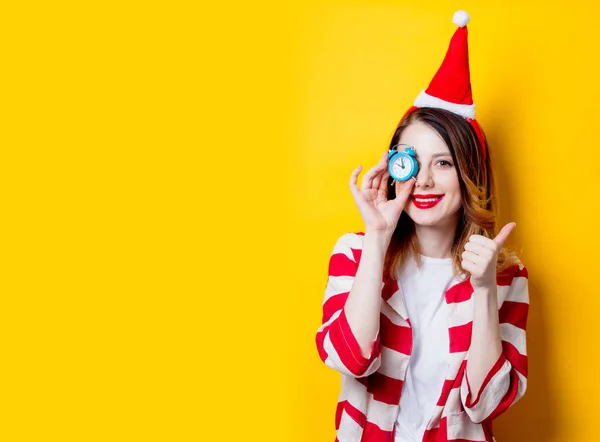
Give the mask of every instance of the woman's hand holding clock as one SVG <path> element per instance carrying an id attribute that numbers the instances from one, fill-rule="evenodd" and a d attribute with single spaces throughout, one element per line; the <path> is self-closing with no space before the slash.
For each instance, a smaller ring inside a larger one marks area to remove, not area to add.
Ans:
<path id="1" fill-rule="evenodd" d="M 397 189 L 396 199 L 388 200 L 388 182 L 390 175 L 388 169 L 388 154 L 386 151 L 382 156 L 379 162 L 364 175 L 360 190 L 357 184 L 357 179 L 362 169 L 360 165 L 352 172 L 350 179 L 350 189 L 365 225 L 366 232 L 384 233 L 391 236 L 415 184 L 413 179 L 403 182 L 398 182 Z"/>

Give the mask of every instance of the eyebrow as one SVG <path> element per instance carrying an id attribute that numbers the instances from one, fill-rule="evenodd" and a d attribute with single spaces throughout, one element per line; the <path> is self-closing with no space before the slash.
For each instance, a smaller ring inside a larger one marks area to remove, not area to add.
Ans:
<path id="1" fill-rule="evenodd" d="M 432 155 L 432 158 L 442 157 L 447 156 L 452 157 L 451 153 L 450 152 L 444 153 L 440 152 Z"/>

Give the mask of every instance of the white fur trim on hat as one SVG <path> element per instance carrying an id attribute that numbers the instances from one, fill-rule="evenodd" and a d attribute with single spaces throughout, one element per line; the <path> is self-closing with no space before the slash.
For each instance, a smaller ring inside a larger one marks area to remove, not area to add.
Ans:
<path id="1" fill-rule="evenodd" d="M 475 117 L 475 104 L 469 105 L 458 104 L 449 102 L 432 96 L 428 94 L 423 90 L 416 99 L 414 103 L 415 107 L 431 107 L 444 109 L 464 117 L 474 119 Z"/>

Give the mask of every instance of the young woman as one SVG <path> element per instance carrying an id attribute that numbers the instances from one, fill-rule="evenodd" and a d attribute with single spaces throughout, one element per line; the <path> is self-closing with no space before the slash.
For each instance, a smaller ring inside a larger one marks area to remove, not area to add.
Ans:
<path id="1" fill-rule="evenodd" d="M 527 364 L 525 331 L 528 311 L 527 270 L 502 246 L 515 226 L 512 222 L 496 232 L 493 180 L 490 156 L 484 134 L 474 118 L 474 105 L 470 102 L 470 83 L 467 76 L 469 98 L 433 95 L 443 89 L 442 67 L 428 89 L 423 92 L 401 121 L 391 140 L 390 150 L 399 150 L 409 146 L 417 153 L 418 173 L 406 182 L 391 181 L 388 169 L 388 151 L 363 177 L 360 190 L 357 185 L 360 166 L 350 176 L 350 190 L 366 227 L 364 233 L 348 233 L 339 238 L 330 257 L 328 282 L 323 305 L 323 320 L 316 339 L 320 356 L 326 365 L 342 372 L 342 388 L 336 414 L 337 441 L 342 442 L 493 441 L 492 421 L 523 396 L 526 388 Z M 452 52 L 467 44 L 465 22 L 455 34 L 444 64 L 452 62 Z M 456 76 L 452 76 L 452 88 L 456 89 Z"/>

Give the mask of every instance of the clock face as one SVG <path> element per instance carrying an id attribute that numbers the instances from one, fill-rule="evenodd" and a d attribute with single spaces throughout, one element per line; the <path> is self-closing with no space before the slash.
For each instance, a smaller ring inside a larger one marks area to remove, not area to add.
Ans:
<path id="1" fill-rule="evenodd" d="M 410 159 L 405 155 L 399 155 L 393 159 L 391 166 L 391 175 L 395 178 L 403 181 L 407 179 L 410 175 L 412 171 L 412 165 Z"/>

